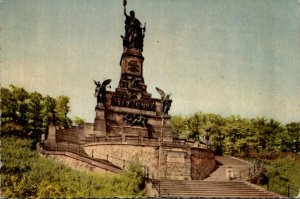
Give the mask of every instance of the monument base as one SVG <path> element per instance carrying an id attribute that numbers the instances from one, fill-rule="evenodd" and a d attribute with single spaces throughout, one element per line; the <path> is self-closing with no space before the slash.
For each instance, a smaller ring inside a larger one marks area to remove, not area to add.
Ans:
<path id="1" fill-rule="evenodd" d="M 146 137 L 148 136 L 148 132 L 147 128 L 140 127 L 134 126 L 124 126 L 123 129 L 123 133 L 124 135 L 128 135 L 137 136 Z"/>

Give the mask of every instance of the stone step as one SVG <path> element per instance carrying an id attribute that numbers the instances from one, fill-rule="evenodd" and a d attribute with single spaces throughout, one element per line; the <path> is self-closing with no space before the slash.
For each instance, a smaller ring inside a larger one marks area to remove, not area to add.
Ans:
<path id="1" fill-rule="evenodd" d="M 155 181 L 154 185 L 158 192 L 160 189 L 160 196 L 187 197 L 237 197 L 248 198 L 252 197 L 274 198 L 279 196 L 264 189 L 243 181 L 210 181 L 192 180 L 188 180 L 184 181 L 184 180 L 179 181 L 173 180 L 164 180 L 159 183 Z"/>
<path id="2" fill-rule="evenodd" d="M 223 198 L 228 197 L 247 198 L 277 198 L 279 197 L 268 196 L 270 195 L 256 194 L 247 195 L 233 194 L 224 194 L 196 194 L 190 193 L 192 194 L 185 194 L 184 197 L 219 197 Z M 183 195 L 179 193 L 177 194 L 163 194 L 160 196 L 164 197 L 168 196 L 175 197 L 183 197 Z"/>
<path id="3" fill-rule="evenodd" d="M 198 195 L 199 194 L 205 194 L 209 195 L 211 194 L 234 195 L 238 195 L 242 196 L 247 195 L 269 195 L 270 197 L 270 194 L 262 192 L 259 193 L 255 192 L 251 191 L 253 192 L 247 191 L 249 192 L 237 192 L 239 191 L 234 192 L 230 191 L 231 192 L 226 192 L 221 190 L 219 191 L 205 190 L 207 191 L 173 191 L 161 189 L 161 193 L 169 193 L 173 195 L 176 194 L 183 194 L 184 196 L 190 194 Z"/>

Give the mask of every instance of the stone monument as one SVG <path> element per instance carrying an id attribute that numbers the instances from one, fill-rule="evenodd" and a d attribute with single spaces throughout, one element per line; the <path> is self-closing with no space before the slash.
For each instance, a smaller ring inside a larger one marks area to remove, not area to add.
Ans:
<path id="1" fill-rule="evenodd" d="M 170 124 L 170 117 L 168 113 L 170 109 L 172 101 L 170 95 L 166 95 L 165 92 L 158 88 L 156 88 L 161 97 L 161 99 L 152 98 L 150 93 L 147 92 L 147 86 L 145 83 L 143 75 L 143 66 L 144 58 L 142 54 L 143 50 L 143 46 L 146 28 L 141 26 L 141 22 L 135 17 L 134 11 L 130 11 L 129 15 L 127 14 L 126 9 L 127 2 L 124 0 L 125 30 L 125 34 L 121 36 L 123 45 L 123 52 L 120 59 L 121 75 L 118 87 L 114 90 L 116 92 L 106 91 L 106 88 L 111 81 L 111 80 L 105 80 L 101 85 L 99 81 L 94 81 L 96 85 L 95 97 L 97 97 L 96 114 L 94 125 L 94 130 L 98 136 L 111 135 L 138 135 L 146 137 L 153 137 L 163 139 L 171 139 L 173 137 Z"/>
<path id="2" fill-rule="evenodd" d="M 202 148 L 199 143 L 188 141 L 172 133 L 169 112 L 172 102 L 171 95 L 156 87 L 158 93 L 161 98 L 153 98 L 147 89 L 143 74 L 144 61 L 143 52 L 143 46 L 145 35 L 145 25 L 144 28 L 131 10 L 129 16 L 126 11 L 127 2 L 124 0 L 125 30 L 125 34 L 121 36 L 123 49 L 120 60 L 120 65 L 121 73 L 117 88 L 113 91 L 108 91 L 110 84 L 113 80 L 107 79 L 102 82 L 94 80 L 96 102 L 94 123 L 70 128 L 63 128 L 55 127 L 54 116 L 53 112 L 48 138 L 45 142 L 47 146 L 51 149 L 51 145 L 56 147 L 55 150 L 66 150 L 65 146 L 72 145 L 78 147 L 78 155 L 100 163 L 104 159 L 119 168 L 126 168 L 127 162 L 137 161 L 144 165 L 151 179 L 189 180 L 193 179 L 202 180 L 214 170 L 216 163 L 213 153 L 210 149 Z M 109 170 L 107 166 L 98 165 L 102 170 L 115 172 L 115 170 Z M 66 152 L 70 152 L 68 147 Z"/>

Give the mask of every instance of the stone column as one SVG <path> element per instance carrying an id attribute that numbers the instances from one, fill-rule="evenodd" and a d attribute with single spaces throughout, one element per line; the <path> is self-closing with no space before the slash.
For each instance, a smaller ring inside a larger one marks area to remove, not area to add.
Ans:
<path id="1" fill-rule="evenodd" d="M 105 108 L 102 104 L 101 106 L 96 106 L 96 116 L 94 122 L 94 129 L 93 129 L 95 134 L 98 136 L 106 136 L 106 129 L 105 112 Z"/>
<path id="2" fill-rule="evenodd" d="M 47 140 L 51 143 L 56 143 L 56 129 L 55 125 L 51 124 L 50 124 L 48 128 L 48 136 Z"/>

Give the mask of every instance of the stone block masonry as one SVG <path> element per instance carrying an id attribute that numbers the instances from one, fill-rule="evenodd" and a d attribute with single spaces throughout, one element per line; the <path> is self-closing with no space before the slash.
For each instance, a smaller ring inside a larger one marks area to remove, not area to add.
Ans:
<path id="1" fill-rule="evenodd" d="M 138 162 L 145 166 L 149 174 L 149 178 L 154 179 L 182 180 L 203 179 L 215 168 L 215 162 L 213 153 L 208 149 L 196 148 L 192 148 L 185 146 L 169 146 L 166 144 L 152 144 L 122 143 L 111 143 L 94 143 L 86 144 L 84 147 L 85 152 L 91 157 L 95 158 L 104 159 L 121 168 L 126 168 L 130 162 Z"/>

